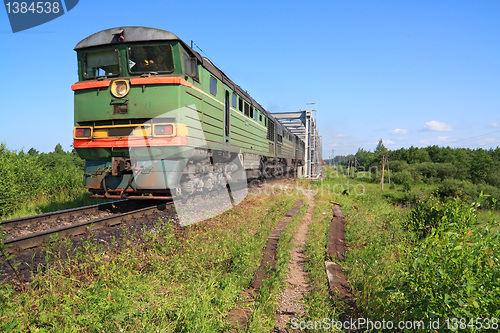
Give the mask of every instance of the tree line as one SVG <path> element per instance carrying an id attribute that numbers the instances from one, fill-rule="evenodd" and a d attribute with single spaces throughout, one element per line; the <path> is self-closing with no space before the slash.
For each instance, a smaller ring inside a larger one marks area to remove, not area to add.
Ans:
<path id="1" fill-rule="evenodd" d="M 353 168 L 357 171 L 368 171 L 373 182 L 380 181 L 380 172 L 382 168 L 383 155 L 388 158 L 392 181 L 396 184 L 402 184 L 408 192 L 412 185 L 421 184 L 437 185 L 437 191 L 442 196 L 461 196 L 471 200 L 476 199 L 481 192 L 489 196 L 485 203 L 491 207 L 493 203 L 491 196 L 500 199 L 500 147 L 488 149 L 453 148 L 449 147 L 430 146 L 423 148 L 416 147 L 402 148 L 395 150 L 388 150 L 381 139 L 373 152 L 360 148 L 354 155 L 342 156 L 336 156 L 333 162 L 337 165 Z"/>

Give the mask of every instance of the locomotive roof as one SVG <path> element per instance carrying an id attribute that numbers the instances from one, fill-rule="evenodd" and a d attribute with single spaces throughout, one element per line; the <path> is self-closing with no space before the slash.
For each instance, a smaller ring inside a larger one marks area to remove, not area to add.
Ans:
<path id="1" fill-rule="evenodd" d="M 236 84 L 207 58 L 201 57 L 199 53 L 195 51 L 177 36 L 170 32 L 154 28 L 134 26 L 107 29 L 96 33 L 82 40 L 75 46 L 75 50 L 99 46 L 114 44 L 122 42 L 119 38 L 121 34 L 124 38 L 123 42 L 133 42 L 156 41 L 178 41 L 197 58 L 204 67 L 221 81 L 232 88 L 237 94 L 243 97 L 252 105 L 264 113 L 276 122 L 275 118 L 257 102 L 244 90 Z"/>
<path id="2" fill-rule="evenodd" d="M 75 50 L 91 47 L 119 43 L 118 39 L 120 35 L 124 36 L 126 42 L 154 41 L 169 40 L 180 40 L 176 35 L 170 32 L 154 28 L 140 27 L 119 27 L 100 31 L 82 40 L 76 45 Z"/>

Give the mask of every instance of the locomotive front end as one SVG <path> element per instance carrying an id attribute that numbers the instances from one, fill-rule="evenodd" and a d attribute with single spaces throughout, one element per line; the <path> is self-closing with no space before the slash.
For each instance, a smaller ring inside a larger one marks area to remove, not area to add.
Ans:
<path id="1" fill-rule="evenodd" d="M 181 110 L 180 91 L 191 85 L 183 76 L 180 54 L 178 50 L 178 38 L 171 33 L 154 29 L 136 27 L 106 30 L 93 35 L 80 42 L 75 49 L 78 57 L 79 81 L 72 86 L 75 96 L 75 108 L 74 147 L 79 155 L 86 161 L 84 186 L 96 197 L 119 198 L 125 197 L 166 199 L 172 195 L 171 190 L 177 188 L 187 159 L 193 155 L 193 148 L 188 147 L 188 122 L 183 121 L 184 114 Z"/>

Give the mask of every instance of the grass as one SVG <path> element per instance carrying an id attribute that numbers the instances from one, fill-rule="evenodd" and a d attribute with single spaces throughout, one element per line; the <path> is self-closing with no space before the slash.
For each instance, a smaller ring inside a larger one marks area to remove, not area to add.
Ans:
<path id="1" fill-rule="evenodd" d="M 211 219 L 180 230 L 168 221 L 159 221 L 155 229 L 138 234 L 128 233 L 123 243 L 104 248 L 91 238 L 67 257 L 61 249 L 65 247 L 64 241 L 55 241 L 48 247 L 47 270 L 34 278 L 26 292 L 16 292 L 9 283 L 0 284 L 0 331 L 23 331 L 46 332 L 52 331 L 117 332 L 210 332 L 231 330 L 227 320 L 228 312 L 237 305 L 242 290 L 247 289 L 260 262 L 267 237 L 276 224 L 301 194 L 277 191 L 270 195 L 251 195 L 237 208 Z M 305 253 L 309 292 L 305 298 L 305 320 L 316 321 L 328 318 L 336 320 L 348 309 L 340 302 L 331 299 L 325 269 L 327 236 L 332 213 L 330 201 L 339 202 L 345 215 L 348 251 L 343 267 L 356 300 L 360 317 L 383 319 L 422 319 L 437 316 L 498 316 L 499 273 L 500 262 L 497 229 L 489 229 L 499 218 L 499 212 L 478 211 L 477 225 L 467 229 L 447 229 L 430 237 L 420 239 L 408 226 L 410 207 L 394 203 L 389 196 L 405 193 L 398 187 L 380 192 L 380 185 L 329 174 L 323 181 L 314 183 L 301 182 L 315 191 L 315 207 L 309 227 Z M 298 216 L 294 217 L 285 230 L 278 248 L 276 271 L 265 281 L 255 301 L 249 323 L 249 332 L 270 332 L 274 327 L 278 296 L 285 284 L 292 237 L 307 208 L 305 203 Z M 457 203 L 449 206 L 444 205 L 449 220 L 458 225 L 471 207 Z M 433 189 L 423 186 L 411 191 L 426 192 Z M 351 195 L 339 195 L 348 187 Z"/>
<path id="2" fill-rule="evenodd" d="M 479 211 L 479 219 L 475 206 L 456 199 L 450 199 L 441 204 L 438 198 L 419 209 L 421 215 L 413 215 L 413 220 L 408 217 L 412 207 L 418 208 L 422 205 L 422 198 L 414 205 L 395 204 L 390 199 L 397 189 L 381 191 L 379 184 L 359 182 L 365 187 L 365 194 L 347 196 L 331 195 L 329 199 L 341 203 L 343 212 L 346 216 L 346 226 L 348 250 L 346 261 L 342 264 L 356 299 L 361 316 L 389 320 L 423 320 L 427 323 L 432 318 L 471 318 L 498 317 L 498 294 L 499 258 L 498 227 L 492 229 L 498 217 L 498 212 Z M 347 186 L 347 181 L 353 182 L 341 176 L 325 178 L 322 187 Z M 412 228 L 420 228 L 439 212 L 433 228 L 417 234 Z M 432 192 L 432 187 L 420 186 L 419 193 Z"/>
<path id="3" fill-rule="evenodd" d="M 378 184 L 361 183 L 365 189 L 364 193 L 360 190 L 356 193 L 353 189 L 357 184 L 346 178 L 334 176 L 325 178 L 322 182 L 312 185 L 318 187 L 316 197 L 316 207 L 312 224 L 309 231 L 307 253 L 309 258 L 308 265 L 312 283 L 312 288 L 308 299 L 311 320 L 319 320 L 323 318 L 331 318 L 346 309 L 344 304 L 338 302 L 334 303 L 329 296 L 324 263 L 327 259 L 326 254 L 327 235 L 332 213 L 332 201 L 340 203 L 342 211 L 345 215 L 346 229 L 346 241 L 348 245 L 348 251 L 345 263 L 338 263 L 343 267 L 357 301 L 361 314 L 369 314 L 376 298 L 376 292 L 383 288 L 383 284 L 386 280 L 390 265 L 386 266 L 387 260 L 395 262 L 398 245 L 407 241 L 410 237 L 397 222 L 405 216 L 407 210 L 391 204 L 381 195 Z M 345 188 L 349 186 L 351 195 L 340 195 L 340 191 L 329 191 L 324 189 Z"/>
<path id="4" fill-rule="evenodd" d="M 144 231 L 141 242 L 137 240 L 138 235 L 128 234 L 122 243 L 104 248 L 91 239 L 69 256 L 64 255 L 64 242 L 56 241 L 49 247 L 46 272 L 35 277 L 26 292 L 18 293 L 7 283 L 0 285 L 0 331 L 23 331 L 46 332 L 52 331 L 119 332 L 205 332 L 224 331 L 231 328 L 225 319 L 238 300 L 240 291 L 248 287 L 260 262 L 267 236 L 279 220 L 293 204 L 296 197 L 282 194 L 273 196 L 251 196 L 240 206 L 208 221 L 192 225 L 182 230 L 175 230 L 170 221 L 159 221 L 154 230 Z M 280 243 L 277 271 L 262 288 L 251 323 L 251 331 L 268 331 L 273 326 L 276 298 L 283 285 L 289 242 Z M 296 217 L 284 234 L 289 239 L 300 217 Z"/>
<path id="5" fill-rule="evenodd" d="M 23 205 L 19 205 L 15 210 L 10 213 L 0 217 L 1 220 L 34 215 L 50 212 L 96 204 L 111 201 L 113 201 L 108 199 L 95 199 L 89 198 L 89 192 L 83 188 L 77 188 L 70 191 L 63 189 L 55 193 L 49 195 L 47 194 L 42 194 L 38 195 L 34 198 L 26 200 Z"/>
<path id="6" fill-rule="evenodd" d="M 325 192 L 318 191 L 315 197 L 315 208 L 313 212 L 312 220 L 309 227 L 305 253 L 307 260 L 305 264 L 305 269 L 307 273 L 309 285 L 309 291 L 305 299 L 305 321 L 320 321 L 326 318 L 337 320 L 342 310 L 342 305 L 334 302 L 330 296 L 328 282 L 325 269 L 325 261 L 329 260 L 326 256 L 327 237 L 331 218 L 332 218 L 332 206 L 329 202 L 332 198 Z M 311 184 L 313 188 L 320 185 Z"/>
<path id="7" fill-rule="evenodd" d="M 299 224 L 308 206 L 305 200 L 298 214 L 291 219 L 282 233 L 278 244 L 275 271 L 271 273 L 270 277 L 265 280 L 259 290 L 258 298 L 248 324 L 248 332 L 268 332 L 272 331 L 275 325 L 276 317 L 276 310 L 278 306 L 278 298 L 280 294 L 286 286 L 286 280 L 288 271 L 287 266 L 291 258 L 290 252 L 293 244 L 292 240 Z"/>

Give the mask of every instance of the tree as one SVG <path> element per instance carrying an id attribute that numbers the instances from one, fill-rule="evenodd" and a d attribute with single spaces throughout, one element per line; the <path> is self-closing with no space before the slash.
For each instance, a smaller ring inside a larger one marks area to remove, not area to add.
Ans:
<path id="1" fill-rule="evenodd" d="M 490 178 L 493 172 L 493 160 L 490 154 L 486 150 L 482 149 L 479 149 L 474 152 L 473 157 L 470 162 L 469 173 L 470 178 L 473 183 L 477 184 L 482 183 L 486 183 Z"/>
<path id="2" fill-rule="evenodd" d="M 431 160 L 427 151 L 423 148 L 414 148 L 410 153 L 409 159 L 409 163 L 417 163 L 430 162 Z"/>
<path id="3" fill-rule="evenodd" d="M 383 139 L 380 139 L 375 149 L 375 153 L 379 155 L 383 154 L 387 154 L 387 149 L 384 145 L 383 143 Z"/>
<path id="4" fill-rule="evenodd" d="M 360 166 L 361 166 L 366 170 L 370 167 L 373 162 L 373 155 L 371 152 L 367 151 L 360 147 L 355 155 L 355 157 Z"/>
<path id="5" fill-rule="evenodd" d="M 35 150 L 37 149 L 31 148 L 27 153 L 32 156 L 39 155 L 39 151 Z"/>
<path id="6" fill-rule="evenodd" d="M 54 151 L 54 153 L 62 154 L 66 153 L 65 152 L 62 147 L 62 145 L 58 143 L 55 148 Z"/>

